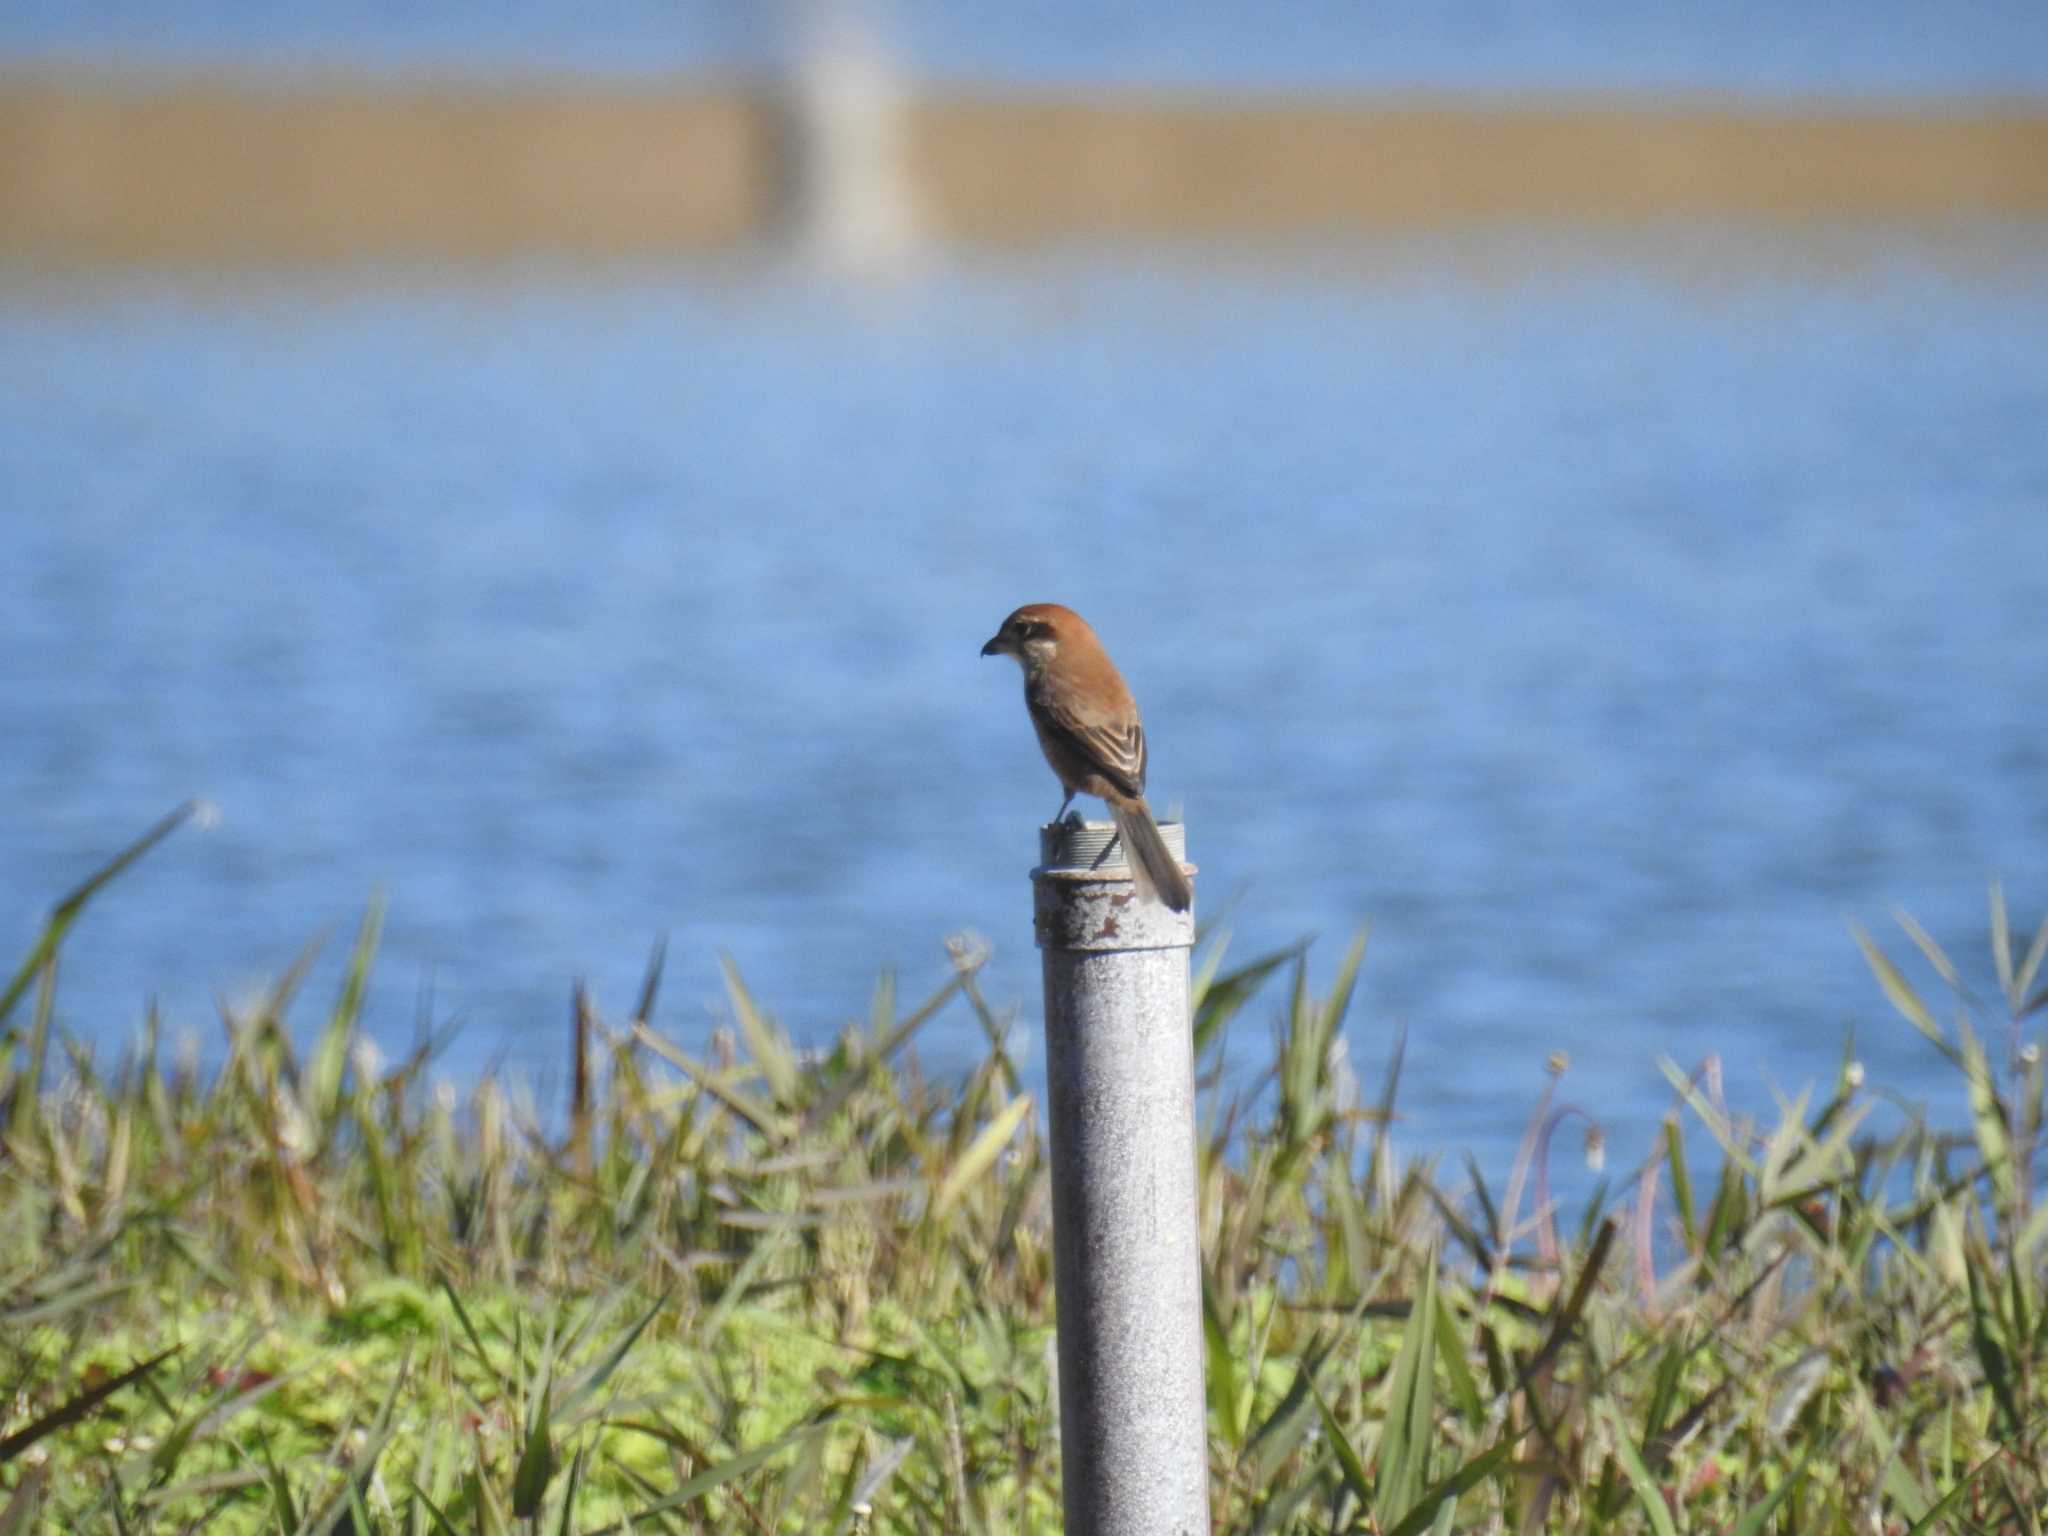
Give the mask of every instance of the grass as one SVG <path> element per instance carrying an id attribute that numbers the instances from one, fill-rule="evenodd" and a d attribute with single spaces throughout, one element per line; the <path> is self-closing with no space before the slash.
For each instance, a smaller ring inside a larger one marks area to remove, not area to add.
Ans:
<path id="1" fill-rule="evenodd" d="M 210 1073 L 163 1058 L 154 1029 L 116 1066 L 50 1029 L 61 941 L 97 890 L 174 829 L 181 811 L 59 905 L 0 1007 L 0 1532 L 166 1533 L 1033 1532 L 1059 1528 L 1050 1232 L 1042 1116 L 1020 1083 L 1013 1028 L 977 989 L 978 954 L 956 945 L 950 981 L 908 1009 L 884 977 L 865 1018 L 822 1052 L 800 1052 L 730 970 L 731 1024 L 699 1054 L 655 1028 L 659 953 L 630 1017 L 609 1020 L 578 998 L 571 1104 L 551 1116 L 491 1077 L 455 1097 L 429 1079 L 435 1042 L 385 1062 L 358 1029 L 380 918 L 367 913 L 339 994 L 295 1045 L 288 1027 L 305 961 L 245 1010 L 222 1014 L 225 1059 Z M 1731 1116 L 1714 1081 L 1670 1066 L 1672 1110 L 1657 1154 L 1568 1225 L 1544 1196 L 1552 1100 L 1543 1092 L 1508 1186 L 1451 1184 L 1389 1142 L 1400 1061 L 1368 1103 L 1334 1050 L 1365 948 L 1361 937 L 1319 996 L 1301 947 L 1231 968 L 1212 939 L 1198 967 L 1199 1142 L 1213 1495 L 1217 1529 L 1253 1532 L 2038 1532 L 2047 1516 L 2048 1314 L 2036 1172 L 2045 1092 L 2034 1032 L 2048 931 L 2016 937 L 1993 890 L 1990 940 L 2000 995 L 1979 999 L 1930 937 L 1902 918 L 1905 940 L 1952 992 L 1939 1015 L 1877 941 L 1858 934 L 1883 995 L 1953 1071 L 1970 1109 L 1967 1132 L 1948 1135 L 1918 1116 L 1882 1139 L 1864 1129 L 1880 1093 L 1853 1066 L 1764 1126 Z M 986 1037 L 978 1066 L 941 1082 L 920 1073 L 913 1040 L 939 1015 L 969 1015 Z M 1228 1034 L 1259 1010 L 1274 1018 L 1270 1073 L 1234 1090 L 1218 1068 Z M 1711 1134 L 1719 1161 L 1689 1162 L 1686 1126 Z"/>

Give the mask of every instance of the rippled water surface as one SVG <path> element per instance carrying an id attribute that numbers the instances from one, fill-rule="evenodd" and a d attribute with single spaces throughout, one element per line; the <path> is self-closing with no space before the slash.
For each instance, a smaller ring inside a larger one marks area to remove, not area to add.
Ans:
<path id="1" fill-rule="evenodd" d="M 1661 1108 L 1656 1058 L 1720 1052 L 1747 1103 L 1828 1072 L 1851 1022 L 1878 1079 L 1919 1087 L 1931 1053 L 1885 1012 L 1844 928 L 1905 905 L 1982 972 L 1985 882 L 2001 870 L 2022 923 L 2047 907 L 2048 241 L 2022 228 L 1934 245 L 1861 236 L 1770 254 L 1737 239 L 1561 253 L 1510 240 L 1296 261 L 1062 257 L 945 268 L 879 293 L 755 269 L 192 286 L 145 280 L 0 291 L 0 455 L 8 558 L 0 570 L 0 943 L 25 945 L 45 904 L 158 813 L 196 791 L 221 807 L 217 829 L 181 835 L 109 893 L 66 952 L 65 1022 L 110 1047 L 131 1038 L 151 994 L 178 1029 L 211 1038 L 215 993 L 240 994 L 326 930 L 322 1001 L 362 902 L 381 886 L 391 909 L 371 1023 L 393 1045 L 409 1038 L 420 990 L 466 1023 L 448 1064 L 559 1075 L 572 977 L 622 1013 L 655 937 L 673 940 L 661 1025 L 699 1040 L 715 1013 L 722 948 L 797 1034 L 818 1041 L 864 1006 L 877 966 L 900 965 L 907 995 L 943 978 L 943 936 L 970 927 L 994 942 L 990 995 L 1036 1012 L 1025 873 L 1056 790 L 1029 737 L 1013 668 L 976 650 L 1013 603 L 1056 597 L 1093 616 L 1148 711 L 1156 802 L 1185 810 L 1209 912 L 1231 898 L 1237 956 L 1316 932 L 1323 977 L 1354 927 L 1375 923 L 1350 1049 L 1369 1078 L 1405 1024 L 1412 1140 L 1504 1159 L 1554 1048 L 1632 1158 Z M 978 1044 L 964 1013 L 925 1043 L 942 1062 Z M 1238 1026 L 1240 1063 L 1263 1058 L 1264 1013 Z"/>

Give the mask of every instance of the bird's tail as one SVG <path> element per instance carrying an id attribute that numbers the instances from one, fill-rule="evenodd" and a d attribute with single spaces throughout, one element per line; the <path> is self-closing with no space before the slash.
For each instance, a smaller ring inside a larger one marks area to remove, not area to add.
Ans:
<path id="1" fill-rule="evenodd" d="M 1110 803 L 1109 807 L 1138 887 L 1155 894 L 1173 911 L 1186 912 L 1192 904 L 1192 891 L 1186 874 L 1171 853 L 1144 800 L 1140 799 Z"/>

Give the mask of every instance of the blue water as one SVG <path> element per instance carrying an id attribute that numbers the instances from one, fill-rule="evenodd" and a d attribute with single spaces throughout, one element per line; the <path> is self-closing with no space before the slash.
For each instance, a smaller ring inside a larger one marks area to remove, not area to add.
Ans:
<path id="1" fill-rule="evenodd" d="M 1025 6 L 970 0 L 900 0 L 861 7 L 913 74 L 951 80 L 1450 91 L 1483 94 L 1588 90 L 1646 94 L 1731 92 L 1806 97 L 2039 95 L 2048 89 L 2048 9 L 2037 0 L 1814 0 L 1793 6 L 1750 0 L 1714 5 L 1583 0 L 1404 0 L 1250 8 L 1220 0 L 1185 0 L 1170 7 L 1130 0 L 1056 0 Z M 770 66 L 790 53 L 804 8 L 799 0 L 610 0 L 594 7 L 555 0 L 444 0 L 402 7 L 375 0 L 95 0 L 17 0 L 0 11 L 0 58 L 118 60 L 185 66 L 490 72 L 713 73 Z"/>
<path id="2" fill-rule="evenodd" d="M 63 1019 L 109 1051 L 131 1038 L 152 994 L 177 1033 L 215 1039 L 214 998 L 243 996 L 327 931 L 312 1007 L 325 1006 L 354 918 L 377 887 L 391 909 L 370 1024 L 394 1049 L 410 1038 L 421 992 L 465 1024 L 447 1068 L 560 1076 L 572 978 L 621 1016 L 655 937 L 673 941 L 659 1025 L 697 1043 L 718 1014 L 720 948 L 800 1037 L 827 1040 L 891 962 L 918 996 L 945 976 L 944 936 L 971 928 L 994 943 L 986 989 L 1029 1022 L 1037 1003 L 1025 874 L 1056 789 L 1028 734 L 1013 667 L 976 650 L 1014 603 L 1059 598 L 1094 618 L 1148 712 L 1156 803 L 1186 811 L 1206 911 L 1235 896 L 1233 955 L 1320 933 L 1319 981 L 1359 924 L 1375 924 L 1350 1047 L 1368 1081 L 1407 1027 L 1409 1142 L 1505 1160 L 1554 1048 L 1571 1053 L 1567 1092 L 1609 1122 L 1617 1158 L 1642 1151 L 1663 1105 L 1656 1059 L 1719 1052 L 1744 1103 L 1828 1074 L 1851 1023 L 1874 1080 L 1961 1102 L 1871 984 L 1845 928 L 1908 907 L 1983 979 L 1986 881 L 2002 871 L 2019 924 L 2047 909 L 2048 239 L 2027 226 L 1923 239 L 1843 232 L 1804 246 L 1692 231 L 1610 248 L 1498 237 L 1257 260 L 1075 255 L 943 265 L 894 290 L 856 292 L 795 271 L 740 268 L 185 284 L 142 278 L 1 288 L 0 948 L 25 947 L 46 904 L 163 810 L 197 792 L 221 808 L 216 829 L 183 833 L 103 897 L 66 951 Z M 941 1064 L 979 1047 L 963 1012 L 924 1042 Z M 1269 1005 L 1237 1026 L 1239 1065 L 1263 1060 Z"/>

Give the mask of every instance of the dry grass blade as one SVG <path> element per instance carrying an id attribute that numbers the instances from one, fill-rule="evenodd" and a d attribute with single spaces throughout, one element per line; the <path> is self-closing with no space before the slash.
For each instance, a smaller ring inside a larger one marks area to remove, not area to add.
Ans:
<path id="1" fill-rule="evenodd" d="M 179 1352 L 182 1346 L 172 1346 L 116 1375 L 89 1387 L 24 1427 L 0 1439 L 0 1466 L 5 1466 L 47 1436 L 85 1418 L 109 1397 L 146 1376 L 159 1365 Z"/>

